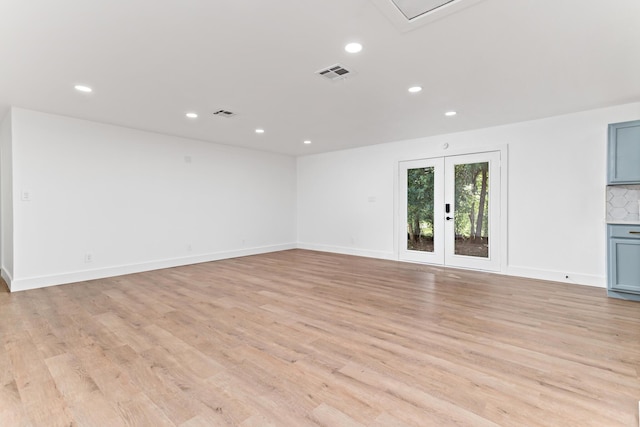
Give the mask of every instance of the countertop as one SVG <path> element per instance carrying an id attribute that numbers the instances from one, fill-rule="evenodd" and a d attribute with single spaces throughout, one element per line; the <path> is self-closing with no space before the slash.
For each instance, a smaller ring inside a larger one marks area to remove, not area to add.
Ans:
<path id="1" fill-rule="evenodd" d="M 640 221 L 636 220 L 632 221 L 612 220 L 607 220 L 606 223 L 610 225 L 640 225 Z"/>

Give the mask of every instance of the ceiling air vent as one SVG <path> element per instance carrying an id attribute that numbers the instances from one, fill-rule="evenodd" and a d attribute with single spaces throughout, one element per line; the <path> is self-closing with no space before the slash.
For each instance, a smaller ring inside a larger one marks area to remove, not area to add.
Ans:
<path id="1" fill-rule="evenodd" d="M 354 73 L 339 64 L 336 64 L 329 67 L 320 70 L 315 73 L 329 80 L 333 81 L 343 79 Z"/>
<path id="2" fill-rule="evenodd" d="M 229 118 L 234 116 L 237 114 L 235 113 L 227 110 L 221 109 L 214 112 L 213 115 L 221 117 L 225 117 Z"/>

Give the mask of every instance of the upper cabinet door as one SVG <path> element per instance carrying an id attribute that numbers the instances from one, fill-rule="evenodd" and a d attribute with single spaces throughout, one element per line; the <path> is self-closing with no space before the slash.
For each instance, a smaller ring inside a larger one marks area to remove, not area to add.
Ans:
<path id="1" fill-rule="evenodd" d="M 608 147 L 608 184 L 636 184 L 640 183 L 640 120 L 627 122 L 617 123 L 609 125 Z"/>

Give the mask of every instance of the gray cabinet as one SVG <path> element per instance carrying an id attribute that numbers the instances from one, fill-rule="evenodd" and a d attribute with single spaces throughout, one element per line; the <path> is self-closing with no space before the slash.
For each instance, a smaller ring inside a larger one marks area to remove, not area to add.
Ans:
<path id="1" fill-rule="evenodd" d="M 608 184 L 631 184 L 640 183 L 640 120 L 611 124 L 609 125 L 608 146 Z"/>
<path id="2" fill-rule="evenodd" d="M 608 295 L 614 297 L 633 300 L 640 301 L 640 225 L 618 225 L 610 224 L 607 226 L 608 248 Z"/>

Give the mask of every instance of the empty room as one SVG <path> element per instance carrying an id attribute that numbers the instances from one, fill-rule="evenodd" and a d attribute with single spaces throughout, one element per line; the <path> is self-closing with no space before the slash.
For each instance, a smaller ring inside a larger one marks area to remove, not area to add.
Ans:
<path id="1" fill-rule="evenodd" d="M 640 375 L 640 1 L 557 0 L 401 0 L 279 1 L 162 0 L 92 1 L 0 0 L 0 426 L 293 426 L 437 426 L 639 426 Z"/>

